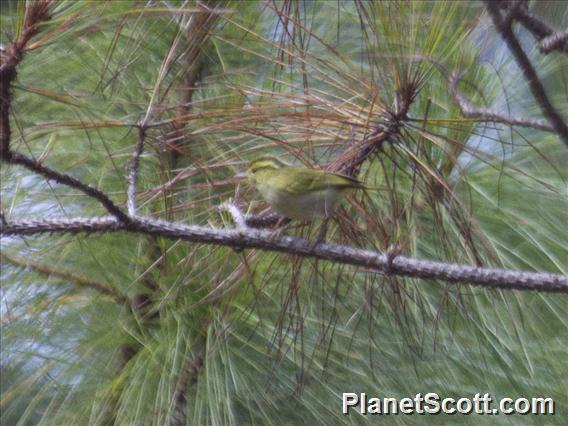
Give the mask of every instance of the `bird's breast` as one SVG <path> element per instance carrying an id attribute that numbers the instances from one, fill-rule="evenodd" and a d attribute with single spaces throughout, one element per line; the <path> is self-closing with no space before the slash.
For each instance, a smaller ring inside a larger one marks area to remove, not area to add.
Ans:
<path id="1" fill-rule="evenodd" d="M 334 187 L 330 187 L 320 190 L 312 191 L 302 194 L 292 193 L 288 191 L 280 189 L 275 189 L 267 185 L 260 185 L 257 189 L 275 211 L 289 218 L 299 220 L 311 220 L 315 218 L 327 218 L 333 215 L 341 196 L 341 190 Z"/>

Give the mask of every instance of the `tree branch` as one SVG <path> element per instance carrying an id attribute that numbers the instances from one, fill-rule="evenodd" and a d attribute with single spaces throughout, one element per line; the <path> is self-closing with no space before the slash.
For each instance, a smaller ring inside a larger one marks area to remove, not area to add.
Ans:
<path id="1" fill-rule="evenodd" d="M 97 199 L 109 212 L 121 222 L 128 223 L 130 219 L 107 195 L 98 189 L 90 185 L 85 184 L 72 176 L 59 172 L 25 156 L 16 152 L 11 151 L 3 159 L 10 164 L 20 165 L 31 171 L 62 184 L 78 189 L 90 197 Z"/>
<path id="2" fill-rule="evenodd" d="M 254 228 L 268 228 L 276 226 L 278 224 L 284 225 L 290 222 L 290 219 L 287 218 L 276 213 L 267 213 L 269 214 L 249 215 L 245 216 L 245 222 L 246 226 Z"/>
<path id="3" fill-rule="evenodd" d="M 528 127 L 550 132 L 555 132 L 555 130 L 547 121 L 542 119 L 516 118 L 509 115 L 500 114 L 489 109 L 479 108 L 473 105 L 457 88 L 462 76 L 462 71 L 456 70 L 450 75 L 449 82 L 450 90 L 464 117 L 476 119 L 481 122 L 495 122 L 515 126 Z"/>
<path id="4" fill-rule="evenodd" d="M 568 30 L 561 31 L 555 32 L 548 36 L 542 39 L 539 44 L 539 48 L 541 52 L 545 53 L 549 53 L 554 50 L 561 50 L 568 54 Z"/>
<path id="5" fill-rule="evenodd" d="M 137 215 L 137 202 L 136 198 L 138 175 L 140 157 L 144 148 L 145 135 L 146 129 L 141 125 L 138 130 L 138 139 L 131 159 L 128 179 L 127 202 L 127 207 L 129 215 L 133 217 Z"/>
<path id="6" fill-rule="evenodd" d="M 144 217 L 132 218 L 130 224 L 124 224 L 111 217 L 100 218 L 50 219 L 38 221 L 19 221 L 0 225 L 0 235 L 26 235 L 46 233 L 85 233 L 126 231 L 136 233 L 239 248 L 252 248 L 321 259 L 349 265 L 360 266 L 372 271 L 417 278 L 435 279 L 452 283 L 466 283 L 493 288 L 529 290 L 568 293 L 568 276 L 560 274 L 518 271 L 478 267 L 416 259 L 403 256 L 394 256 L 330 243 L 314 245 L 312 241 L 288 236 L 275 239 L 272 232 L 264 230 L 223 230 L 200 226 L 165 221 Z"/>
<path id="7" fill-rule="evenodd" d="M 187 425 L 187 416 L 186 412 L 188 387 L 197 383 L 199 373 L 204 365 L 206 353 L 206 333 L 204 330 L 202 334 L 198 335 L 196 345 L 199 348 L 193 352 L 193 356 L 189 356 L 180 376 L 180 379 L 177 385 L 174 398 L 175 400 L 174 417 L 172 425 L 176 426 Z"/>
<path id="8" fill-rule="evenodd" d="M 485 0 L 486 6 L 496 28 L 501 35 L 515 59 L 529 85 L 532 94 L 539 104 L 544 115 L 561 139 L 568 145 L 568 126 L 563 120 L 550 101 L 542 84 L 539 79 L 537 74 L 529 59 L 524 52 L 511 27 L 511 19 L 523 8 L 517 7 L 506 20 L 502 18 L 498 3 L 490 0 Z"/>
<path id="9" fill-rule="evenodd" d="M 25 16 L 23 25 L 18 39 L 7 47 L 1 51 L 0 80 L 0 158 L 4 158 L 9 153 L 10 149 L 11 132 L 9 119 L 11 104 L 11 85 L 17 75 L 16 68 L 23 58 L 25 48 L 31 39 L 40 32 L 39 25 L 43 22 L 51 19 L 50 9 L 51 3 L 49 0 L 38 0 L 26 4 Z"/>
<path id="10" fill-rule="evenodd" d="M 51 1 L 47 0 L 40 0 L 27 4 L 23 28 L 19 38 L 5 50 L 0 68 L 0 159 L 10 164 L 20 165 L 47 178 L 77 189 L 101 202 L 108 211 L 119 220 L 128 223 L 129 217 L 113 203 L 107 195 L 95 188 L 85 184 L 70 175 L 58 172 L 32 159 L 11 150 L 10 146 L 11 140 L 11 131 L 9 118 L 11 106 L 11 85 L 17 75 L 16 66 L 21 62 L 26 46 L 32 37 L 39 33 L 39 25 L 44 21 L 51 19 L 50 11 Z"/>
<path id="11" fill-rule="evenodd" d="M 513 14 L 512 18 L 521 23 L 527 30 L 531 32 L 536 39 L 540 42 L 539 45 L 541 52 L 545 53 L 549 53 L 554 50 L 565 53 L 568 53 L 568 44 L 567 31 L 558 31 L 547 23 L 529 12 L 525 7 L 517 7 Z"/>
<path id="12" fill-rule="evenodd" d="M 39 273 L 50 277 L 54 277 L 74 284 L 80 287 L 84 287 L 89 288 L 103 294 L 111 297 L 119 303 L 129 303 L 126 297 L 107 284 L 100 283 L 70 272 L 62 271 L 56 269 L 50 266 L 13 257 L 3 251 L 0 255 L 0 258 L 16 266 L 26 268 L 30 268 Z"/>

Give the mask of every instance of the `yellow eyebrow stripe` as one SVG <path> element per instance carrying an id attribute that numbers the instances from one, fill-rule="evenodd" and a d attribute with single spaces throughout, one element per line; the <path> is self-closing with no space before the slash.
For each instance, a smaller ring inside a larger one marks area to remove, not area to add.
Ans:
<path id="1" fill-rule="evenodd" d="M 251 163 L 251 167 L 255 169 L 268 168 L 278 168 L 278 164 L 275 164 L 275 162 L 266 160 L 268 161 L 255 161 L 252 165 Z"/>

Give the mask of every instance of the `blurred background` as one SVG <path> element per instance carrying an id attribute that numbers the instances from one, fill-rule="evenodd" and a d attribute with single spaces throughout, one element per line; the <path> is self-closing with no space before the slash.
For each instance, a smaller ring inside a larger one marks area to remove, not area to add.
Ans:
<path id="1" fill-rule="evenodd" d="M 222 229 L 234 225 L 217 207 L 230 199 L 251 216 L 271 212 L 253 189 L 233 178 L 255 156 L 269 153 L 297 165 L 352 173 L 369 184 L 387 186 L 387 191 L 355 194 L 345 201 L 328 229 L 328 241 L 378 251 L 393 250 L 412 257 L 482 266 L 567 273 L 567 148 L 554 133 L 463 118 L 448 81 L 453 70 L 463 73 L 458 90 L 475 105 L 513 116 L 539 118 L 543 115 L 505 44 L 496 32 L 482 2 L 267 1 L 263 2 L 99 1 L 57 1 L 50 7 L 50 19 L 39 23 L 40 32 L 28 44 L 12 89 L 11 148 L 106 192 L 118 205 L 125 206 L 128 165 L 138 137 L 137 123 L 147 123 L 137 195 L 141 215 Z M 1 238 L 1 424 L 359 424 L 373 419 L 341 415 L 341 392 L 400 398 L 428 392 L 456 398 L 488 393 L 493 397 L 553 397 L 560 415 L 546 417 L 547 424 L 562 423 L 567 408 L 568 299 L 553 294 L 498 290 L 381 274 L 331 262 L 257 250 L 234 251 L 230 248 L 127 233 L 62 234 Z M 5 220 L 88 217 L 108 214 L 93 198 L 19 167 L 1 164 L 1 207 Z M 558 111 L 568 112 L 568 63 L 562 53 L 541 54 L 531 33 L 516 27 L 517 35 Z M 395 423 L 533 424 L 535 417 L 517 416 L 392 416 L 381 420 Z M 1 2 L 2 47 L 20 37 L 30 2 Z M 568 5 L 563 2 L 534 2 L 529 9 L 557 29 L 568 26 Z M 287 234 L 314 239 L 319 224 L 290 223 Z"/>

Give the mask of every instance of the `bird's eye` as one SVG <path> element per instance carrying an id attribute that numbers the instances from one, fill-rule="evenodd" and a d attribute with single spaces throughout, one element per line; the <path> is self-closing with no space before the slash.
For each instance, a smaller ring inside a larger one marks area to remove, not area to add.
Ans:
<path id="1" fill-rule="evenodd" d="M 253 173 L 253 174 L 257 172 L 255 171 L 257 170 L 251 169 L 251 173 Z"/>

